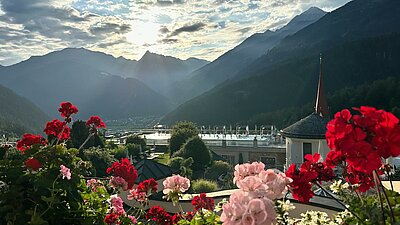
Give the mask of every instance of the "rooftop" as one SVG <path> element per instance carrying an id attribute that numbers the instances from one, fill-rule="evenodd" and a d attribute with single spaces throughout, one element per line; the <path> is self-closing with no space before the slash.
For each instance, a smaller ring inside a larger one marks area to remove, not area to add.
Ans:
<path id="1" fill-rule="evenodd" d="M 325 139 L 326 128 L 328 121 L 328 119 L 321 116 L 315 113 L 313 113 L 308 116 L 293 124 L 281 130 L 282 135 L 286 137 L 293 138 L 316 139 Z"/>
<path id="2" fill-rule="evenodd" d="M 170 176 L 174 174 L 178 174 L 179 172 L 177 169 L 170 167 L 154 161 L 154 160 L 143 159 L 134 164 L 136 169 L 137 169 L 138 173 L 138 178 L 136 179 L 135 183 L 139 183 L 147 179 L 153 178 L 156 180 L 162 179 Z"/>

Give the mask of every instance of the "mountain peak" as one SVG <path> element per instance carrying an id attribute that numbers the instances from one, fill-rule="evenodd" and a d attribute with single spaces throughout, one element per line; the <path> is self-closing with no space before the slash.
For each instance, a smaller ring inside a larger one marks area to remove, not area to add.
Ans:
<path id="1" fill-rule="evenodd" d="M 160 54 L 153 53 L 148 50 L 143 54 L 143 55 L 139 61 L 148 60 L 153 60 L 160 57 L 165 57 L 162 55 L 158 55 Z"/>
<path id="2" fill-rule="evenodd" d="M 323 10 L 317 7 L 310 7 L 309 9 L 300 14 L 301 15 L 312 15 L 314 14 L 323 15 L 327 13 Z"/>

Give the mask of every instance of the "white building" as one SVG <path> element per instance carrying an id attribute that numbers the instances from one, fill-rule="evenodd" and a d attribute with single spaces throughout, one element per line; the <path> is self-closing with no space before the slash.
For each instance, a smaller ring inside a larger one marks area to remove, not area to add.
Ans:
<path id="1" fill-rule="evenodd" d="M 324 90 L 323 79 L 321 65 L 321 58 L 320 60 L 320 70 L 317 94 L 316 99 L 315 109 L 313 113 L 297 122 L 281 130 L 282 135 L 286 137 L 286 166 L 290 166 L 292 163 L 299 164 L 304 163 L 304 156 L 307 154 L 319 153 L 324 160 L 329 150 L 325 137 L 326 130 L 326 126 L 329 120 L 329 110 Z"/>

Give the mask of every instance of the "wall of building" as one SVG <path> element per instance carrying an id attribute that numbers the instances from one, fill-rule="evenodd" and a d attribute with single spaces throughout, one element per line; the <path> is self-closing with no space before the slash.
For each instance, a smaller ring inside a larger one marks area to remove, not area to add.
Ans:
<path id="1" fill-rule="evenodd" d="M 254 147 L 232 146 L 224 146 L 226 147 L 218 146 L 210 146 L 210 149 L 222 157 L 231 159 L 230 163 L 234 165 L 239 163 L 239 156 L 241 152 L 243 158 L 243 162 L 248 162 L 261 161 L 262 157 L 275 158 L 275 166 L 281 169 L 285 163 L 286 154 L 286 150 L 284 146 L 278 146 L 258 147 Z"/>
<path id="2" fill-rule="evenodd" d="M 287 166 L 291 165 L 293 163 L 297 164 L 301 164 L 302 163 L 304 158 L 303 153 L 303 143 L 311 143 L 312 154 L 316 153 L 320 154 L 322 159 L 325 159 L 326 156 L 329 151 L 329 149 L 327 145 L 326 139 L 307 139 L 291 138 L 287 137 L 286 140 L 286 150 Z"/>

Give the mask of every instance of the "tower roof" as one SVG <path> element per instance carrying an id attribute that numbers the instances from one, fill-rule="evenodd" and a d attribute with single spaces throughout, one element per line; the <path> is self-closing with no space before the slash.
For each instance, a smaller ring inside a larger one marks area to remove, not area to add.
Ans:
<path id="1" fill-rule="evenodd" d="M 324 84 L 323 82 L 322 63 L 322 55 L 320 55 L 320 69 L 318 85 L 316 99 L 315 107 L 315 111 L 314 112 L 319 115 L 326 118 L 329 118 L 329 110 L 327 100 L 325 94 Z"/>
<path id="2" fill-rule="evenodd" d="M 322 62 L 322 57 L 320 54 L 320 69 L 316 100 L 314 112 L 308 116 L 285 128 L 280 132 L 286 137 L 296 138 L 313 139 L 325 139 L 326 127 L 329 120 L 329 110 L 326 97 L 323 83 Z"/>
<path id="3" fill-rule="evenodd" d="M 313 113 L 308 116 L 293 124 L 281 130 L 281 133 L 286 137 L 292 138 L 313 139 L 325 139 L 326 128 L 328 121 L 328 119 L 319 115 L 315 113 Z"/>

